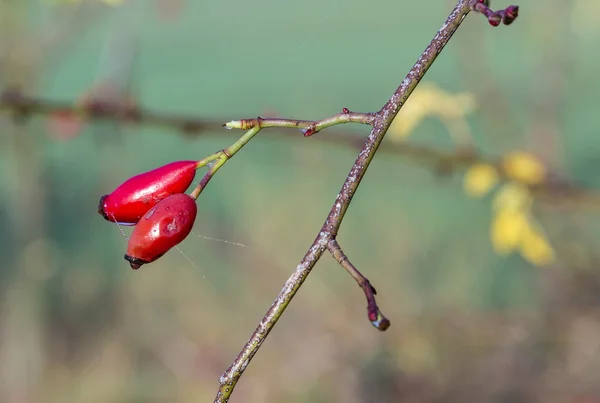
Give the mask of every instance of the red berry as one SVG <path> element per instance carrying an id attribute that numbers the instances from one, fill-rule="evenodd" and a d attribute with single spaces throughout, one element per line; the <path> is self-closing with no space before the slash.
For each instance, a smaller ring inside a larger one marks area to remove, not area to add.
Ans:
<path id="1" fill-rule="evenodd" d="M 98 212 L 107 220 L 120 223 L 124 225 L 133 225 L 138 222 L 143 215 L 160 201 L 173 194 L 182 193 L 189 187 L 195 176 L 198 161 L 177 161 L 135 176 L 124 182 L 111 193 L 101 197 L 98 207 Z"/>
<path id="2" fill-rule="evenodd" d="M 130 264 L 133 269 L 138 269 L 141 265 L 153 262 L 159 258 L 172 248 L 184 240 L 190 233 L 196 217 L 197 211 L 196 201 L 186 194 L 175 194 L 166 198 L 150 209 L 135 226 L 128 243 L 127 252 L 124 257 Z"/>

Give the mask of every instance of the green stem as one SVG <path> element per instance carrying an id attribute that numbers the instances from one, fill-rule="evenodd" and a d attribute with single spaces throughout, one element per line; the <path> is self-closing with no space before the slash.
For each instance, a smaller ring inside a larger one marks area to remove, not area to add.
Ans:
<path id="1" fill-rule="evenodd" d="M 249 130 L 233 144 L 224 150 L 224 153 L 227 155 L 228 159 L 234 155 L 254 137 L 262 128 L 258 126 L 252 128 Z"/>
<path id="2" fill-rule="evenodd" d="M 211 155 L 198 162 L 197 166 L 198 168 L 209 165 L 209 169 L 200 182 L 190 194 L 192 198 L 197 199 L 201 193 L 218 170 L 242 148 L 262 129 L 258 126 L 257 126 L 250 129 L 233 144 L 227 148 Z"/>
<path id="3" fill-rule="evenodd" d="M 217 152 L 204 158 L 197 163 L 196 168 L 197 169 L 201 168 L 209 164 L 219 158 L 221 154 L 221 152 Z"/>
<path id="4" fill-rule="evenodd" d="M 318 121 L 275 118 L 263 118 L 247 119 L 227 122 L 224 126 L 229 129 L 246 129 L 258 126 L 262 128 L 274 127 L 285 128 L 297 128 L 302 130 L 306 137 L 326 128 L 345 123 L 357 123 L 371 125 L 374 117 L 373 113 L 364 113 L 352 112 L 345 108 L 341 113 Z"/>

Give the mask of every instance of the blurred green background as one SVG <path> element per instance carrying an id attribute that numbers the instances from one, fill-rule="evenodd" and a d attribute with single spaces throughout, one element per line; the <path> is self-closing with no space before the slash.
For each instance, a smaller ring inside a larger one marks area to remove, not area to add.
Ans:
<path id="1" fill-rule="evenodd" d="M 356 155 L 355 150 L 311 138 L 294 140 L 275 132 L 260 134 L 218 173 L 201 197 L 194 235 L 160 260 L 134 273 L 123 259 L 127 241 L 117 227 L 103 220 L 96 212 L 98 199 L 129 177 L 171 161 L 201 158 L 232 143 L 239 132 L 222 131 L 187 137 L 164 128 L 93 121 L 74 137 L 64 138 L 42 115 L 20 122 L 4 110 L 0 113 L 0 401 L 7 403 L 117 403 L 202 402 L 214 399 L 218 378 L 239 351 L 315 237 Z M 536 202 L 535 213 L 557 254 L 554 265 L 535 268 L 518 255 L 496 256 L 489 241 L 491 198 L 471 199 L 463 193 L 461 172 L 440 178 L 433 164 L 386 153 L 375 159 L 347 214 L 338 240 L 350 258 L 378 290 L 380 306 L 393 324 L 385 334 L 374 330 L 366 319 L 364 295 L 348 275 L 327 255 L 321 260 L 241 379 L 231 402 L 600 402 L 600 275 L 598 271 L 598 209 L 548 200 Z M 46 99 L 73 101 L 103 82 L 128 87 L 141 107 L 225 121 L 267 114 L 317 120 L 342 110 L 371 111 L 381 108 L 453 7 L 453 1 L 326 0 L 284 1 L 126 1 L 116 8 L 93 1 L 57 6 L 42 1 L 0 0 L 0 89 L 13 86 Z M 479 109 L 467 118 L 477 148 L 490 156 L 524 148 L 562 176 L 594 188 L 600 151 L 597 136 L 600 6 L 594 0 L 521 1 L 521 15 L 514 25 L 492 29 L 481 16 L 469 17 L 425 78 L 447 92 L 472 92 Z M 442 122 L 427 118 L 412 132 L 409 140 L 447 151 L 454 147 Z M 343 127 L 348 136 L 366 137 L 365 127 Z M 239 246 L 203 237 L 244 244 Z"/>

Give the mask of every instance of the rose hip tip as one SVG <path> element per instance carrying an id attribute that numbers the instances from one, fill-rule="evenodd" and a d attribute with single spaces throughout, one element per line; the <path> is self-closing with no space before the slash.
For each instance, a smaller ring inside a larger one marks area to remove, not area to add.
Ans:
<path id="1" fill-rule="evenodd" d="M 127 254 L 125 254 L 123 258 L 129 262 L 131 267 L 133 270 L 137 270 L 144 264 L 149 263 L 137 258 L 133 257 Z"/>

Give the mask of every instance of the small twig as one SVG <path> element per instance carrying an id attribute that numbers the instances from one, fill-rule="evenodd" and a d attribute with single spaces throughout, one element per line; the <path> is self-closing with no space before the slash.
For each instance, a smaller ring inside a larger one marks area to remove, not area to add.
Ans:
<path id="1" fill-rule="evenodd" d="M 375 297 L 377 293 L 375 289 L 370 282 L 350 261 L 345 254 L 336 240 L 333 239 L 328 242 L 327 248 L 334 258 L 353 278 L 363 290 L 367 300 L 368 306 L 367 305 L 368 317 L 374 327 L 384 332 L 390 326 L 390 322 L 381 312 L 376 302 Z"/>
<path id="2" fill-rule="evenodd" d="M 202 162 L 206 161 L 210 165 L 209 169 L 195 189 L 191 192 L 191 196 L 196 200 L 205 187 L 220 168 L 227 162 L 259 132 L 266 127 L 291 127 L 300 128 L 305 136 L 309 136 L 325 128 L 340 124 L 351 122 L 356 122 L 366 124 L 371 124 L 373 118 L 372 114 L 352 113 L 346 108 L 341 113 L 319 121 L 262 118 L 250 119 L 229 122 L 223 125 L 228 129 L 243 129 L 248 131 L 245 134 L 229 147 L 214 154 L 206 158 Z"/>
<path id="3" fill-rule="evenodd" d="M 274 118 L 268 118 L 260 117 L 253 119 L 245 119 L 237 121 L 232 121 L 222 125 L 228 129 L 247 129 L 255 127 L 266 128 L 272 127 L 287 128 L 296 128 L 300 129 L 305 137 L 310 136 L 326 128 L 345 123 L 358 123 L 367 125 L 371 125 L 375 114 L 369 113 L 362 113 L 350 112 L 347 108 L 343 108 L 342 112 L 322 120 L 315 121 Z"/>

